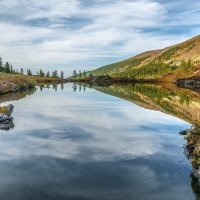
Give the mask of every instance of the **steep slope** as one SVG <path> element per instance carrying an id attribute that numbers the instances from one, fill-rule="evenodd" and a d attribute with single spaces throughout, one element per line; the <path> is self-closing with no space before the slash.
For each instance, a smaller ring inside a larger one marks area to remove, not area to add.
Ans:
<path id="1" fill-rule="evenodd" d="M 165 81 L 168 80 L 172 81 L 181 78 L 187 78 L 195 76 L 200 77 L 200 35 L 191 39 L 176 45 L 162 49 L 158 50 L 148 51 L 138 55 L 126 60 L 116 63 L 104 66 L 95 70 L 88 72 L 88 74 L 97 75 L 109 75 L 115 78 L 132 78 L 138 80 L 161 80 Z"/>

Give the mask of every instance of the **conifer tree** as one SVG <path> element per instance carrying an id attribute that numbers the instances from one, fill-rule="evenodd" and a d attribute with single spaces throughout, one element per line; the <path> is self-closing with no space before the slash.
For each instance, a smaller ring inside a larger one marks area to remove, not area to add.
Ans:
<path id="1" fill-rule="evenodd" d="M 46 77 L 50 77 L 50 75 L 49 70 L 46 74 Z"/>
<path id="2" fill-rule="evenodd" d="M 53 70 L 52 77 L 57 78 L 58 78 L 58 74 L 56 69 L 54 72 Z"/>
<path id="3" fill-rule="evenodd" d="M 10 73 L 10 65 L 7 61 L 4 68 L 4 70 L 6 73 Z"/>
<path id="4" fill-rule="evenodd" d="M 79 71 L 79 78 L 83 77 L 82 76 L 82 73 L 80 69 Z"/>
<path id="5" fill-rule="evenodd" d="M 3 61 L 1 57 L 0 60 L 0 71 L 3 72 L 4 70 L 3 65 Z"/>
<path id="6" fill-rule="evenodd" d="M 23 74 L 24 72 L 23 68 L 20 69 L 20 74 Z"/>
<path id="7" fill-rule="evenodd" d="M 77 78 L 77 74 L 76 70 L 73 70 L 73 74 L 72 74 L 74 78 Z"/>
<path id="8" fill-rule="evenodd" d="M 64 73 L 65 72 L 61 71 L 61 79 L 64 79 Z"/>
<path id="9" fill-rule="evenodd" d="M 40 69 L 39 74 L 40 77 L 44 77 L 45 75 L 45 73 L 41 70 L 43 69 Z"/>
<path id="10" fill-rule="evenodd" d="M 32 73 L 30 69 L 27 69 L 27 75 L 33 76 L 32 75 Z"/>

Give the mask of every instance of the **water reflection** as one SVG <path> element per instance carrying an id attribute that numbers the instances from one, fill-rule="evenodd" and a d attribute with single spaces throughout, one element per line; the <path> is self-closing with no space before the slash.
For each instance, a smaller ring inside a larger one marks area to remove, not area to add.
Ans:
<path id="1" fill-rule="evenodd" d="M 58 91 L 58 87 L 60 87 L 61 90 L 64 90 L 64 84 L 62 83 L 60 84 L 40 84 L 39 87 L 38 87 L 41 92 L 44 91 L 42 90 L 46 88 L 47 89 L 53 89 L 54 91 Z"/>
<path id="2" fill-rule="evenodd" d="M 102 87 L 94 86 L 94 88 L 98 90 L 107 94 L 119 97 L 132 102 L 136 104 L 145 108 L 156 110 L 167 113 L 189 122 L 194 125 L 200 125 L 200 93 L 187 89 L 179 88 L 172 84 L 152 85 L 154 84 L 117 84 L 115 85 L 111 85 L 107 87 Z"/>
<path id="3" fill-rule="evenodd" d="M 180 110 L 186 106 L 190 108 L 186 100 L 180 102 L 180 98 L 175 97 L 176 94 L 172 95 L 173 91 L 158 91 L 152 88 L 118 85 L 106 87 L 95 87 L 96 90 L 87 88 L 85 93 L 84 85 L 68 84 L 62 88 L 58 85 L 55 94 L 55 86 L 43 87 L 42 91 L 21 100 L 12 102 L 15 106 L 15 111 L 13 115 L 15 119 L 15 129 L 11 130 L 9 134 L 1 135 L 0 146 L 0 192 L 0 198 L 5 199 L 103 199 L 139 199 L 186 200 L 194 198 L 191 184 L 190 173 L 184 166 L 190 166 L 187 159 L 183 153 L 184 142 L 182 136 L 176 134 L 181 130 L 189 129 L 189 124 L 175 117 L 165 114 L 166 112 L 170 113 L 173 109 L 172 105 L 180 105 L 174 115 L 189 120 L 189 113 Z M 101 93 L 97 90 L 117 96 L 118 98 Z M 174 104 L 165 104 L 171 99 Z M 195 98 L 191 98 L 189 104 L 193 103 Z M 121 97 L 132 102 L 124 101 Z"/>
<path id="4" fill-rule="evenodd" d="M 4 94 L 0 95 L 0 104 L 12 101 L 17 101 L 26 97 L 35 93 L 36 92 L 36 88 L 30 88 L 32 89 L 23 90 L 15 92 Z"/>

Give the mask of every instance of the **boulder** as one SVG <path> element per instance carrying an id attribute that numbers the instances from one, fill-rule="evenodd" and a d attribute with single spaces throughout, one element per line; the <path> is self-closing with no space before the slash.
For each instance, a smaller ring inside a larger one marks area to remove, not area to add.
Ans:
<path id="1" fill-rule="evenodd" d="M 10 103 L 7 107 L 8 112 L 7 113 L 8 116 L 12 116 L 11 115 L 14 109 L 14 106 L 11 104 Z"/>
<path id="2" fill-rule="evenodd" d="M 10 116 L 5 115 L 1 115 L 0 118 L 0 125 L 2 123 L 6 123 L 13 120 L 14 119 Z"/>
<path id="3" fill-rule="evenodd" d="M 5 82 L 0 83 L 0 93 L 3 93 L 14 92 L 18 90 L 18 86 L 15 84 L 11 82 L 3 81 Z"/>
<path id="4" fill-rule="evenodd" d="M 11 117 L 12 111 L 13 113 L 14 106 L 11 104 L 7 106 L 7 110 L 8 110 L 6 114 L 0 115 L 0 130 L 9 130 L 13 128 L 14 128 L 13 117 Z"/>
<path id="5" fill-rule="evenodd" d="M 6 130 L 7 131 L 14 128 L 14 124 L 13 121 L 9 121 L 9 122 L 5 124 L 6 123 L 0 123 L 0 130 Z"/>

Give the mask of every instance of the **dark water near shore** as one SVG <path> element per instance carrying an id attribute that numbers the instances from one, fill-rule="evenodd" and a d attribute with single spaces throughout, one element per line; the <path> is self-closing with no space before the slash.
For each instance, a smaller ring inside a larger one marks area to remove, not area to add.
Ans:
<path id="1" fill-rule="evenodd" d="M 10 101 L 16 107 L 13 113 L 15 128 L 7 132 L 0 130 L 0 199 L 11 200 L 25 200 L 29 199 L 36 200 L 58 200 L 62 199 L 85 200 L 99 199 L 110 200 L 147 200 L 183 200 L 198 199 L 199 191 L 194 179 L 191 175 L 191 166 L 184 152 L 185 139 L 178 133 L 190 127 L 194 119 L 187 117 L 195 115 L 197 103 L 191 104 L 196 101 L 196 96 L 181 90 L 180 97 L 180 108 L 175 103 L 177 96 L 167 89 L 171 93 L 159 92 L 155 93 L 155 87 L 151 91 L 148 87 L 138 86 L 134 88 L 130 86 L 113 86 L 106 88 L 97 87 L 91 88 L 67 84 L 61 87 L 60 85 L 48 88 L 39 89 L 33 94 L 17 101 Z M 162 93 L 164 96 L 155 96 Z M 10 98 L 4 99 L 5 102 Z"/>

